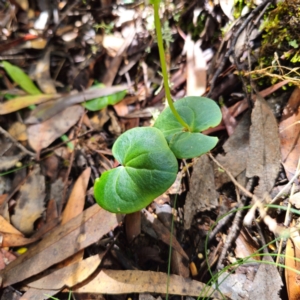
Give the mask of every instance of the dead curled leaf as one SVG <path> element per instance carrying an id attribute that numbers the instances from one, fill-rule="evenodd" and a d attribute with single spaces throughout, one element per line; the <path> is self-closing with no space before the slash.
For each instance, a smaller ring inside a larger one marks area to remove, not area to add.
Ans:
<path id="1" fill-rule="evenodd" d="M 117 216 L 102 209 L 96 204 L 95 204 L 76 217 L 65 224 L 55 228 L 40 242 L 32 247 L 24 254 L 8 265 L 4 270 L 0 272 L 0 276 L 2 279 L 2 286 L 5 287 L 24 280 L 43 271 L 73 255 L 82 249 L 83 249 L 99 240 L 102 236 L 117 226 L 119 222 L 117 218 L 122 216 Z"/>

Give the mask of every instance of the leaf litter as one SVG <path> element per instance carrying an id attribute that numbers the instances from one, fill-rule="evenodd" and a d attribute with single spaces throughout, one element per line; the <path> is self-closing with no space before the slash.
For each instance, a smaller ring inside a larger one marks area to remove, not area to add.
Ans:
<path id="1" fill-rule="evenodd" d="M 110 0 L 101 14 L 93 1 L 84 3 L 65 1 L 57 4 L 58 15 L 50 15 L 43 8 L 38 15 L 27 1 L 16 1 L 15 6 L 0 7 L 4 17 L 0 24 L 4 28 L 1 48 L 0 163 L 1 237 L 0 274 L 4 291 L 8 292 L 11 285 L 23 294 L 21 299 L 41 299 L 58 294 L 62 300 L 65 295 L 61 291 L 69 289 L 78 294 L 117 294 L 146 293 L 165 295 L 168 281 L 170 294 L 194 297 L 210 294 L 220 300 L 224 295 L 230 299 L 248 298 L 279 299 L 288 294 L 290 299 L 297 299 L 299 289 L 295 281 L 294 263 L 299 254 L 294 247 L 298 242 L 297 237 L 287 238 L 285 261 L 281 261 L 280 266 L 286 265 L 286 283 L 282 288 L 282 277 L 274 265 L 274 254 L 280 253 L 280 248 L 271 243 L 278 233 L 288 201 L 288 194 L 276 200 L 282 209 L 267 209 L 274 224 L 268 231 L 259 205 L 272 202 L 271 198 L 298 172 L 298 128 L 299 88 L 286 86 L 295 79 L 276 73 L 289 60 L 274 56 L 273 64 L 277 82 L 244 76 L 243 85 L 237 74 L 265 71 L 255 69 L 255 61 L 249 49 L 255 51 L 260 48 L 253 41 L 261 41 L 262 17 L 268 14 L 266 2 L 256 3 L 251 7 L 238 7 L 231 1 L 220 1 L 220 7 L 205 0 L 200 13 L 194 3 L 189 4 L 176 2 L 161 11 L 162 17 L 170 22 L 162 27 L 169 65 L 171 94 L 175 100 L 186 96 L 210 95 L 222 108 L 222 122 L 219 127 L 205 131 L 221 138 L 212 153 L 222 167 L 218 166 L 206 155 L 194 160 L 181 160 L 177 183 L 134 218 L 127 218 L 104 211 L 94 204 L 93 183 L 104 172 L 118 165 L 110 153 L 115 140 L 124 131 L 153 124 L 152 116 L 163 110 L 164 89 L 160 90 L 161 78 L 155 39 L 151 30 L 153 13 L 150 6 L 124 4 L 115 7 Z M 242 222 L 245 213 L 237 220 L 231 217 L 238 208 L 253 204 L 244 196 L 243 187 L 247 188 L 258 212 L 245 229 Z M 288 207 L 299 207 L 299 184 L 296 177 Z M 222 247 L 227 251 L 223 262 L 229 269 L 225 274 L 216 273 Z M 261 261 L 247 263 L 248 257 L 259 258 L 258 249 L 263 247 L 269 251 Z M 221 24 L 229 24 L 229 20 L 233 21 L 223 38 Z M 291 95 L 287 103 L 283 100 L 283 85 Z M 236 232 L 236 241 L 226 242 L 231 232 Z M 37 36 L 50 34 L 49 42 Z M 24 33 L 30 26 L 37 34 Z M 282 99 L 277 102 L 270 97 L 271 93 Z M 246 81 L 251 91 L 242 88 Z M 191 24 L 196 31 L 191 32 L 187 25 Z M 168 258 L 172 273 L 168 275 Z M 104 83 L 106 87 L 98 88 L 99 83 Z M 168 253 L 170 244 L 174 254 Z M 218 277 L 212 277 L 211 268 Z M 15 10 L 13 15 L 8 13 L 11 9 Z"/>

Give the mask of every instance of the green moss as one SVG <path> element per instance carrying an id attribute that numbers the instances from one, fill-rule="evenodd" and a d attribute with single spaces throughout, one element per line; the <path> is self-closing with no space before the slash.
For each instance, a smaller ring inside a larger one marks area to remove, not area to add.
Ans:
<path id="1" fill-rule="evenodd" d="M 268 12 L 264 15 L 264 21 L 260 29 L 264 32 L 262 36 L 262 43 L 257 69 L 262 69 L 271 66 L 274 59 L 274 54 L 275 52 L 281 65 L 292 69 L 296 66 L 294 64 L 300 62 L 300 35 L 299 31 L 300 23 L 300 0 L 295 0 L 293 1 L 285 1 L 278 3 L 276 7 L 269 8 Z M 273 83 L 279 79 L 271 78 L 269 83 Z M 275 67 L 273 70 L 274 73 L 279 72 Z"/>

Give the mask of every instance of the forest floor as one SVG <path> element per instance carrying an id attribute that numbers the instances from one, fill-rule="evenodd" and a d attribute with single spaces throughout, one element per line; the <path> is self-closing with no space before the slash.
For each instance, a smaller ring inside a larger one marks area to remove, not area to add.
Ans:
<path id="1" fill-rule="evenodd" d="M 151 126 L 166 106 L 165 94 L 156 39 L 152 6 L 146 1 L 119 0 L 45 1 L 14 0 L 0 2 L 0 246 L 1 300 L 79 299 L 152 300 L 160 298 L 213 299 L 298 299 L 300 295 L 300 238 L 298 230 L 300 199 L 299 187 L 300 119 L 299 109 L 300 97 L 298 65 L 300 60 L 300 40 L 297 32 L 300 24 L 299 2 L 295 1 L 276 3 L 258 0 L 249 3 L 242 0 L 196 1 L 164 1 L 159 8 L 171 91 L 174 102 L 186 96 L 200 96 L 213 99 L 221 109 L 223 121 L 216 127 L 207 129 L 204 134 L 218 137 L 218 144 L 211 152 L 194 159 L 179 160 L 179 171 L 175 182 L 169 189 L 141 211 L 126 215 L 110 213 L 96 203 L 93 189 L 95 181 L 102 173 L 119 166 L 112 154 L 112 145 L 121 134 L 133 128 Z"/>

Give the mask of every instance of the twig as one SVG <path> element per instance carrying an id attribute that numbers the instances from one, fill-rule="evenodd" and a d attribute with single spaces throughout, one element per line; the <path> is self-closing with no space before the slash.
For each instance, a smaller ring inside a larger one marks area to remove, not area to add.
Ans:
<path id="1" fill-rule="evenodd" d="M 217 265 L 217 270 L 220 270 L 224 268 L 223 262 L 226 256 L 227 252 L 233 243 L 234 243 L 238 236 L 240 232 L 242 226 L 243 220 L 244 214 L 245 216 L 245 211 L 241 209 L 236 213 L 230 230 L 228 234 L 220 255 L 219 258 Z M 238 204 L 238 208 L 243 208 L 246 204 L 246 200 L 250 198 L 244 195 L 241 200 L 242 201 Z M 254 178 L 250 178 L 247 184 L 247 190 L 252 190 L 254 186 Z"/>
<path id="2" fill-rule="evenodd" d="M 27 149 L 21 144 L 13 137 L 4 129 L 0 126 L 0 132 L 6 137 L 12 141 L 20 150 L 29 155 L 33 157 L 36 157 L 36 153 L 32 152 L 31 151 Z"/>
<path id="3" fill-rule="evenodd" d="M 270 217 L 267 213 L 261 201 L 254 195 L 236 181 L 232 174 L 225 168 L 210 154 L 209 153 L 209 157 L 221 168 L 225 171 L 230 178 L 233 183 L 237 186 L 244 195 L 252 199 L 254 203 L 252 207 L 247 214 L 244 219 L 244 224 L 249 225 L 251 224 L 255 216 L 255 212 L 257 208 L 264 223 L 269 227 L 269 230 L 279 235 L 282 234 L 286 233 L 287 230 L 283 227 L 278 225 L 275 220 Z"/>

